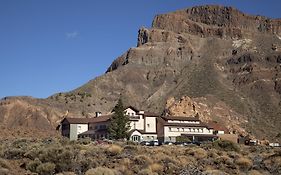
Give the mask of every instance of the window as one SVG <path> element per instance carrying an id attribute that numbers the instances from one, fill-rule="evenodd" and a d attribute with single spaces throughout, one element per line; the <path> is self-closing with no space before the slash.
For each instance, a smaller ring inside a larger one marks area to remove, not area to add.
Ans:
<path id="1" fill-rule="evenodd" d="M 78 127 L 79 131 L 81 128 L 81 126 L 79 124 Z"/>
<path id="2" fill-rule="evenodd" d="M 183 133 L 184 132 L 184 128 L 182 128 Z"/>
<path id="3" fill-rule="evenodd" d="M 170 142 L 172 139 L 170 136 L 169 138 Z"/>
<path id="4" fill-rule="evenodd" d="M 180 131 L 179 127 L 178 129 L 177 127 L 177 131 Z"/>
<path id="5" fill-rule="evenodd" d="M 169 131 L 171 131 L 171 127 L 169 127 Z"/>
<path id="6" fill-rule="evenodd" d="M 150 124 L 147 124 L 148 129 L 150 126 Z"/>

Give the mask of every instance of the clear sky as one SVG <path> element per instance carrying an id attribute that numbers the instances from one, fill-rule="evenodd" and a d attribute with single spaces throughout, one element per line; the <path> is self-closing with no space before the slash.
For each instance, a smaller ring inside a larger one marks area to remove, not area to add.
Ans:
<path id="1" fill-rule="evenodd" d="M 257 14 L 277 18 L 281 18 L 281 0 L 223 0 L 212 1 L 208 0 L 203 1 L 197 0 L 141 0 L 137 1 L 133 0 L 64 0 L 0 0 L 0 97 L 9 96 L 26 95 L 41 98 L 45 98 L 55 93 L 69 91 L 78 87 L 104 73 L 113 60 L 131 47 L 136 46 L 138 29 L 142 26 L 150 27 L 154 16 L 160 13 L 164 13 L 197 5 L 208 4 L 217 4 L 233 6 L 249 14 Z"/>

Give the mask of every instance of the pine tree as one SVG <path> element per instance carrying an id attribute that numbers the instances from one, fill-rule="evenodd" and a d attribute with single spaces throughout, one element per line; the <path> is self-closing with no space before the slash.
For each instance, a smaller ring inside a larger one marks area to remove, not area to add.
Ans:
<path id="1" fill-rule="evenodd" d="M 110 122 L 109 129 L 108 127 L 109 134 L 111 139 L 116 139 L 114 140 L 128 138 L 129 135 L 128 132 L 130 128 L 130 123 L 129 118 L 126 114 L 125 116 L 123 104 L 121 99 L 119 99 L 117 104 L 114 108 L 113 110 L 114 112 Z"/>

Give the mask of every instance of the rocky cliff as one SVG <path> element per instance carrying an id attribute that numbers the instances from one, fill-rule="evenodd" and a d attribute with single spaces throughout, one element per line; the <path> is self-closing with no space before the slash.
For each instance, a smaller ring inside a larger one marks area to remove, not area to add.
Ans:
<path id="1" fill-rule="evenodd" d="M 153 112 L 188 115 L 188 99 L 196 103 L 201 117 L 205 120 L 216 120 L 224 122 L 232 130 L 236 130 L 242 133 L 249 133 L 259 138 L 281 139 L 276 137 L 280 131 L 281 117 L 281 20 L 258 16 L 247 15 L 232 7 L 212 6 L 199 6 L 166 14 L 156 15 L 151 28 L 141 28 L 138 33 L 138 40 L 137 47 L 133 47 L 114 61 L 109 67 L 105 74 L 90 81 L 86 84 L 70 92 L 55 94 L 46 99 L 33 99 L 24 97 L 10 98 L 1 101 L 0 110 L 0 121 L 10 126 L 20 126 L 35 127 L 54 128 L 58 122 L 68 111 L 68 115 L 86 117 L 92 117 L 95 111 L 107 112 L 111 110 L 118 98 L 122 97 L 125 103 Z"/>

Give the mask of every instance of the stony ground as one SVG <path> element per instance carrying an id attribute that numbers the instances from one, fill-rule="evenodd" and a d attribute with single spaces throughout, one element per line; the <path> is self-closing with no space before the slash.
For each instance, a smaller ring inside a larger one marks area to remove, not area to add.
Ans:
<path id="1" fill-rule="evenodd" d="M 150 147 L 138 145 L 131 143 L 114 142 L 113 144 L 104 142 L 92 142 L 86 139 L 79 141 L 69 141 L 65 139 L 55 138 L 50 139 L 23 139 L 1 140 L 0 149 L 0 174 L 7 175 L 32 174 L 47 175 L 51 174 L 70 175 L 79 174 L 94 175 L 117 175 L 121 174 L 130 175 L 136 174 L 145 175 L 167 174 L 198 175 L 243 174 L 257 175 L 264 174 L 281 174 L 281 148 L 274 148 L 262 146 L 256 146 L 248 147 L 220 141 L 199 146 L 177 146 L 167 145 L 155 147 Z"/>

